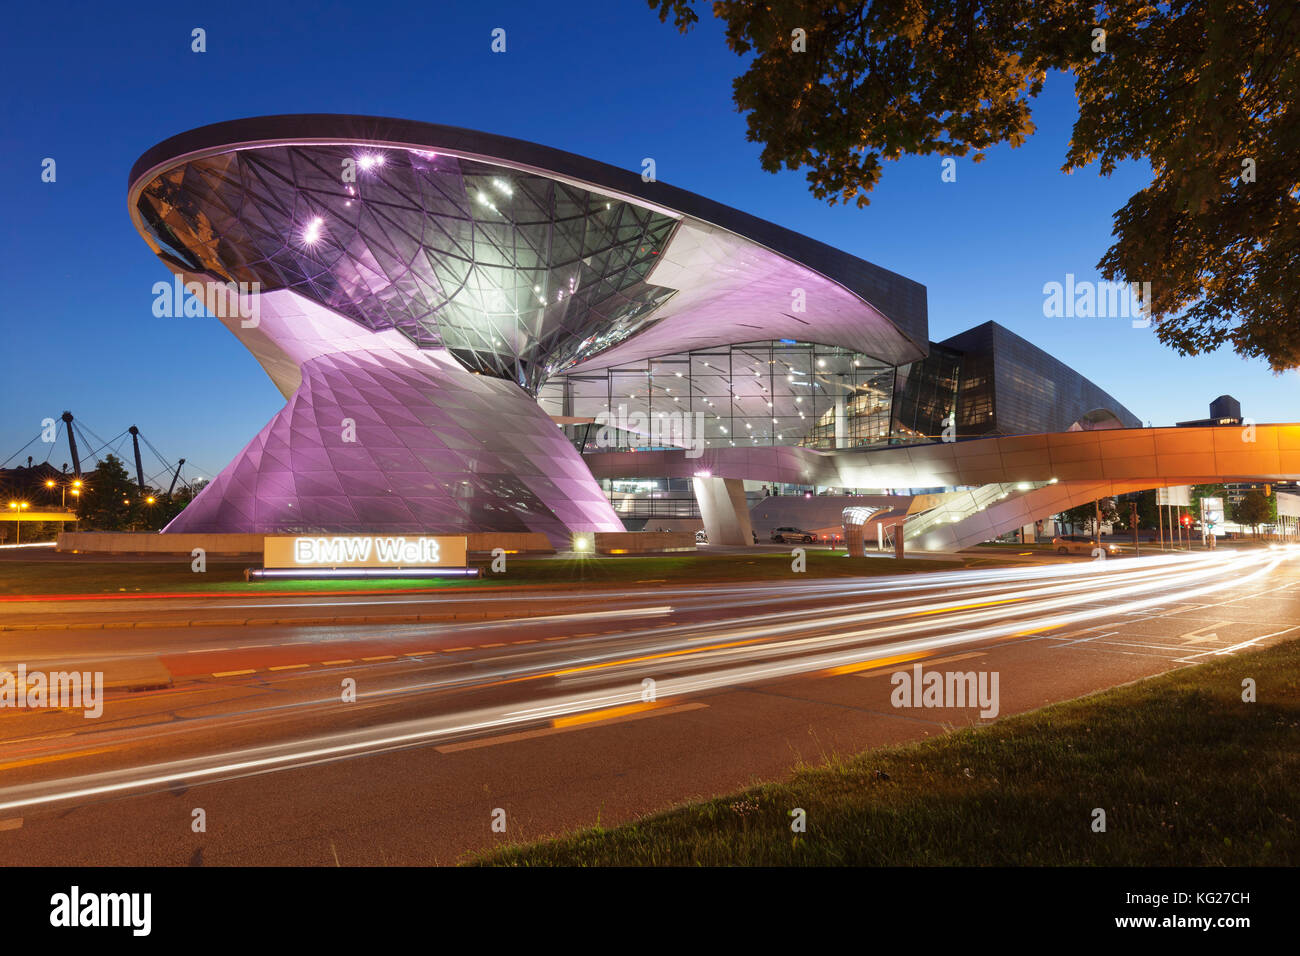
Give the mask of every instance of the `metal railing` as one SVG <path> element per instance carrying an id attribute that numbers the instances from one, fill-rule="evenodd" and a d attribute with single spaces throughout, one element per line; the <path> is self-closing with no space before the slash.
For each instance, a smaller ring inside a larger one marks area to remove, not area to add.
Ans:
<path id="1" fill-rule="evenodd" d="M 942 524 L 954 523 L 977 513 L 1014 493 L 1027 493 L 1045 483 L 1028 483 L 1028 488 L 1020 488 L 1018 484 L 992 483 L 971 490 L 958 493 L 941 504 L 919 515 L 908 518 L 904 525 L 905 539 L 912 539 Z"/>

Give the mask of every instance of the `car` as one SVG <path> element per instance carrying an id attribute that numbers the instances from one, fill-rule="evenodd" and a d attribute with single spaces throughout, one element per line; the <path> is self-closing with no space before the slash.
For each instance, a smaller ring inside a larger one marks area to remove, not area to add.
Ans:
<path id="1" fill-rule="evenodd" d="M 697 544 L 704 544 L 708 543 L 708 537 L 706 529 L 700 529 L 695 532 L 695 540 Z"/>
<path id="2" fill-rule="evenodd" d="M 1052 538 L 1052 547 L 1059 554 L 1081 554 L 1092 555 L 1097 546 L 1095 539 L 1091 536 L 1074 534 L 1070 535 L 1060 535 Z M 1103 541 L 1101 546 L 1108 555 L 1112 555 L 1120 553 L 1122 549 L 1116 544 Z"/>
<path id="3" fill-rule="evenodd" d="M 813 533 L 792 527 L 778 527 L 771 534 L 770 540 L 777 543 L 784 543 L 788 541 L 799 541 L 805 543 L 813 543 L 816 537 Z"/>

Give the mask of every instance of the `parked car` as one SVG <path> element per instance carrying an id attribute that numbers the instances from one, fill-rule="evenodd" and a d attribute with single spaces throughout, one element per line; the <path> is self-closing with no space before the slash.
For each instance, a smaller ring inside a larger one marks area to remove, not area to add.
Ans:
<path id="1" fill-rule="evenodd" d="M 1055 536 L 1052 540 L 1052 545 L 1055 551 L 1060 554 L 1081 554 L 1092 555 L 1097 545 L 1092 536 L 1072 534 Z M 1101 547 L 1108 555 L 1119 554 L 1122 550 L 1119 545 L 1103 540 Z"/>
<path id="2" fill-rule="evenodd" d="M 774 530 L 771 535 L 770 540 L 777 543 L 784 543 L 788 541 L 799 541 L 805 543 L 813 543 L 816 536 L 811 532 L 792 527 L 779 527 Z"/>

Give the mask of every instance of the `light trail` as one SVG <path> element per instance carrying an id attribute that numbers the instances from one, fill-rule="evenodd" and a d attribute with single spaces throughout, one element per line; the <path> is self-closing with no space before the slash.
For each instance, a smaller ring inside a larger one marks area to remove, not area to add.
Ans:
<path id="1" fill-rule="evenodd" d="M 512 676 L 557 680 L 559 692 L 543 699 L 505 703 L 273 744 L 28 783 L 0 790 L 0 813 L 73 800 L 99 799 L 186 783 L 229 779 L 522 727 L 539 721 L 570 720 L 597 712 L 643 704 L 639 676 L 669 666 L 684 672 L 656 677 L 659 703 L 730 686 L 816 673 L 846 673 L 903 660 L 921 660 L 940 651 L 1008 638 L 1178 602 L 1247 585 L 1267 575 L 1295 553 L 1271 552 L 1131 562 L 1121 560 L 1021 571 L 1013 582 L 1003 575 L 978 572 L 988 594 L 1017 588 L 1016 600 L 970 608 L 969 594 L 955 592 L 954 586 L 977 587 L 969 571 L 936 582 L 938 571 L 922 587 L 913 576 L 900 578 L 913 592 L 941 590 L 943 599 L 935 601 L 920 593 L 839 607 L 826 617 L 799 611 L 744 616 L 721 622 L 686 623 L 619 636 L 621 645 L 639 634 L 652 640 L 630 659 L 620 660 L 621 648 L 596 656 L 602 666 L 592 669 L 591 642 L 532 646 L 516 655 L 530 660 L 384 688 L 361 695 L 372 706 L 404 695 L 482 688 Z M 250 726 L 268 714 L 290 711 L 337 713 L 337 696 L 248 711 L 237 722 Z M 788 587 L 783 590 L 805 596 L 809 590 L 849 599 L 884 590 L 876 580 L 871 588 Z M 649 609 L 621 609 L 625 617 L 666 613 L 671 606 L 659 602 Z M 732 591 L 719 605 L 755 606 Z M 87 747 L 75 737 L 57 746 Z M 136 741 L 142 736 L 132 728 L 120 729 Z M 784 639 L 807 630 L 830 632 Z M 446 661 L 438 666 L 454 669 L 463 662 Z M 653 591 L 656 601 L 665 601 L 664 591 Z M 600 680 L 614 686 L 583 687 Z M 231 718 L 207 718 L 229 726 Z"/>

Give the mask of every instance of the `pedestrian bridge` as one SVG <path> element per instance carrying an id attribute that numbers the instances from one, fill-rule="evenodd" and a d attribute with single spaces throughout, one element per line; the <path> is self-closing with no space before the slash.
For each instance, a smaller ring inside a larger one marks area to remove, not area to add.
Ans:
<path id="1" fill-rule="evenodd" d="M 851 488 L 965 488 L 970 493 L 948 496 L 936 507 L 908 518 L 904 535 L 910 547 L 932 551 L 960 550 L 1097 498 L 1159 487 L 1229 481 L 1300 481 L 1300 423 L 1220 426 L 1112 429 L 984 438 L 877 448 L 825 451 L 789 446 L 706 448 L 701 456 L 689 459 L 685 451 L 641 451 L 588 454 L 583 458 L 596 478 L 692 478 L 710 542 L 744 544 L 752 539 L 739 487 L 743 480 Z"/>

